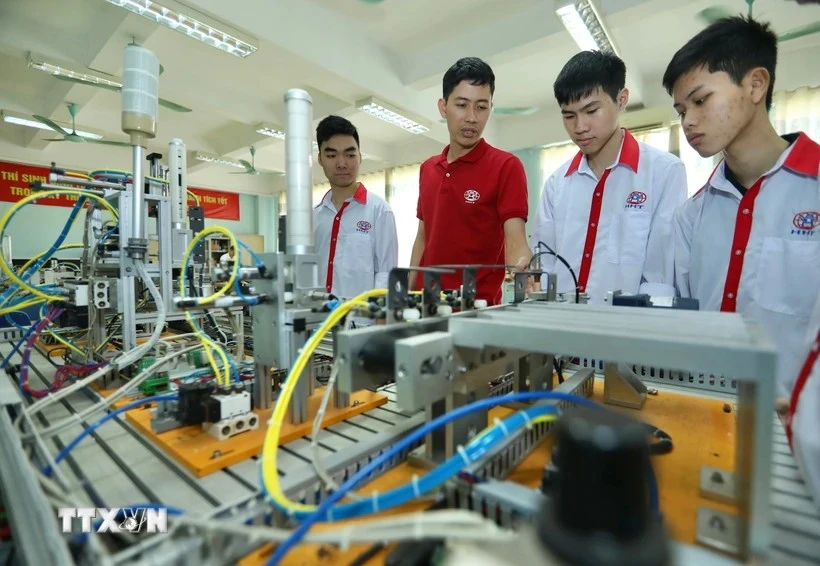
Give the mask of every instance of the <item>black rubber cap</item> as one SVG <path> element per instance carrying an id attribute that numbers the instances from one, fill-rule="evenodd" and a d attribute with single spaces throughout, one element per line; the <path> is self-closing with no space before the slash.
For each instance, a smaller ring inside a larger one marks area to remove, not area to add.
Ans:
<path id="1" fill-rule="evenodd" d="M 541 511 L 537 527 L 541 541 L 548 550 L 568 564 L 574 565 L 607 566 L 611 565 L 658 566 L 669 563 L 669 543 L 659 519 L 649 507 L 648 487 L 649 459 L 649 442 L 646 425 L 610 411 L 585 407 L 572 410 L 559 421 L 557 428 L 557 441 L 560 448 L 560 460 L 551 495 Z"/>

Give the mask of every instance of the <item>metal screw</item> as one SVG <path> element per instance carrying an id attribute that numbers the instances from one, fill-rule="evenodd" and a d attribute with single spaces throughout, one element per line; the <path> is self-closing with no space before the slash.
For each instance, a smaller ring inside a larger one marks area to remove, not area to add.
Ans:
<path id="1" fill-rule="evenodd" d="M 650 395 L 657 396 L 658 394 L 658 390 L 655 388 L 647 388 L 647 394 Z"/>
<path id="2" fill-rule="evenodd" d="M 211 458 L 214 459 L 221 457 L 222 455 L 221 451 L 217 449 L 213 451 Z"/>
<path id="3" fill-rule="evenodd" d="M 724 479 L 722 475 L 719 471 L 714 471 L 711 476 L 711 480 L 713 483 L 722 484 L 724 483 Z"/>
<path id="4" fill-rule="evenodd" d="M 132 272 L 132 268 L 130 267 L 126 267 L 126 271 L 127 273 L 131 273 Z"/>
<path id="5" fill-rule="evenodd" d="M 353 407 L 360 405 L 360 401 L 358 400 L 354 400 L 352 404 Z"/>

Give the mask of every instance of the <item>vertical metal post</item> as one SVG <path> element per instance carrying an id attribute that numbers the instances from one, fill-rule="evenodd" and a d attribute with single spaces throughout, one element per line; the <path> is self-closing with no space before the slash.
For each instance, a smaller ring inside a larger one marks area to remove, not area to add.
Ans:
<path id="1" fill-rule="evenodd" d="M 143 169 L 144 149 L 141 145 L 132 145 L 133 165 L 133 182 L 132 191 L 133 197 L 132 220 L 132 238 L 139 240 L 145 239 L 144 220 L 144 173 Z"/>
<path id="2" fill-rule="evenodd" d="M 310 254 L 314 252 L 314 236 L 312 224 L 312 170 L 311 163 L 312 137 L 312 98 L 308 92 L 298 89 L 290 89 L 285 96 L 285 102 L 287 109 L 286 157 L 287 193 L 287 243 L 286 250 L 289 255 Z"/>
<path id="3" fill-rule="evenodd" d="M 314 378 L 312 369 L 314 364 L 308 364 L 300 375 L 291 374 L 288 378 L 298 380 L 296 387 L 294 389 L 288 409 L 288 414 L 289 422 L 295 425 L 300 424 L 308 420 L 308 415 L 307 400 L 312 390 L 313 386 L 312 382 Z M 298 358 L 298 353 L 304 346 L 306 342 L 305 332 L 289 332 L 284 335 L 289 339 L 289 362 L 286 367 L 292 368 L 292 363 Z"/>
<path id="4" fill-rule="evenodd" d="M 166 308 L 166 312 L 170 312 L 175 309 L 173 299 L 174 294 L 172 274 L 173 254 L 172 250 L 171 205 L 170 201 L 168 197 L 159 197 L 158 202 L 157 220 L 158 230 L 159 271 L 160 289 L 161 295 Z"/>

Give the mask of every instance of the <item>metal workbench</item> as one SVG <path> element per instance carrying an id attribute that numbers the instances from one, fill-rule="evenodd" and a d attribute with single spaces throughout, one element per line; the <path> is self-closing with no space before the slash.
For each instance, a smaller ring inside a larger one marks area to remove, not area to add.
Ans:
<path id="1" fill-rule="evenodd" d="M 259 475 L 257 459 L 249 460 L 202 478 L 195 477 L 134 430 L 123 417 L 105 425 L 82 442 L 61 465 L 61 469 L 78 488 L 77 494 L 83 504 L 106 508 L 132 506 L 148 502 L 179 508 L 193 515 L 259 522 Z M 820 565 L 820 514 L 800 475 L 779 424 L 774 433 L 771 492 L 773 539 L 771 564 Z M 408 415 L 397 410 L 393 385 L 382 389 L 389 399 L 385 405 L 327 428 L 320 440 L 321 454 L 331 473 L 346 469 L 352 457 L 380 451 L 423 421 L 423 414 Z M 284 489 L 293 495 L 310 493 L 316 484 L 310 466 L 310 436 L 282 446 L 278 456 L 279 470 Z M 185 563 L 173 559 L 168 540 L 162 544 L 157 536 L 157 542 L 136 546 L 116 554 L 115 563 Z M 733 392 L 718 382 L 712 387 L 696 382 L 672 386 L 667 377 L 643 375 L 648 384 L 677 391 L 687 390 L 693 394 L 734 400 Z M 87 391 L 75 394 L 44 412 L 42 425 L 61 419 L 96 402 L 96 394 Z M 39 353 L 33 352 L 30 379 L 33 386 L 38 387 L 51 380 L 55 369 Z M 82 424 L 70 426 L 48 442 L 54 455 L 82 431 Z M 0 354 L 5 355 L 12 347 L 6 342 L 0 348 Z M 231 555 L 238 556 L 249 548 L 236 548 Z M 181 556 L 186 550 L 185 545 L 179 545 Z"/>

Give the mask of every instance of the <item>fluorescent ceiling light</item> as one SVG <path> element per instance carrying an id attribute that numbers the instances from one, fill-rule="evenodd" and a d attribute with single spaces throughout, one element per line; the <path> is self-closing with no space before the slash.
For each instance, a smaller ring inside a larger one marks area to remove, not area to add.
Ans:
<path id="1" fill-rule="evenodd" d="M 230 159 L 214 155 L 207 154 L 199 152 L 194 152 L 194 159 L 200 161 L 207 162 L 229 166 L 241 169 L 245 169 L 244 165 L 236 161 L 230 160 Z"/>
<path id="2" fill-rule="evenodd" d="M 52 132 L 56 135 L 61 135 L 60 133 L 54 130 L 45 124 L 36 120 L 29 119 L 11 115 L 3 111 L 2 113 L 3 121 L 9 123 L 34 128 L 45 130 Z M 77 130 L 76 129 L 76 134 L 82 137 L 97 140 L 104 138 L 99 134 Z M 71 134 L 71 126 L 69 125 L 58 124 L 67 132 Z"/>
<path id="3" fill-rule="evenodd" d="M 45 62 L 32 59 L 30 59 L 27 67 L 60 77 L 65 77 L 80 81 L 87 83 L 99 85 L 108 86 L 115 88 L 121 88 L 123 84 L 90 74 L 78 72 Z"/>
<path id="4" fill-rule="evenodd" d="M 256 129 L 257 133 L 278 139 L 282 140 L 286 140 L 286 134 L 283 130 L 278 127 L 264 124 L 260 124 Z M 318 150 L 318 144 L 315 140 L 311 142 L 314 150 Z"/>
<path id="5" fill-rule="evenodd" d="M 284 131 L 273 126 L 266 125 L 261 123 L 256 130 L 257 133 L 279 139 L 284 140 L 286 136 Z"/>
<path id="6" fill-rule="evenodd" d="M 149 0 L 107 0 L 108 2 L 137 14 L 159 24 L 198 40 L 206 44 L 236 56 L 244 58 L 254 53 L 257 47 L 224 31 L 211 26 L 200 20 Z"/>
<path id="7" fill-rule="evenodd" d="M 414 134 L 420 134 L 429 131 L 429 127 L 423 124 L 421 119 L 415 119 L 407 116 L 407 112 L 401 111 L 371 96 L 370 98 L 356 102 L 356 108 L 391 124 L 406 130 Z"/>
<path id="8" fill-rule="evenodd" d="M 591 0 L 576 0 L 569 3 L 565 2 L 555 11 L 577 45 L 583 50 L 597 50 L 618 55 L 611 38 L 603 23 L 603 21 Z"/>

